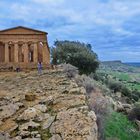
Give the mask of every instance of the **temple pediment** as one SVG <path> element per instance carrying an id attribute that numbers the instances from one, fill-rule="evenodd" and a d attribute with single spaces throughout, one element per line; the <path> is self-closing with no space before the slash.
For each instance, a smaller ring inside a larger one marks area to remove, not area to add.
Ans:
<path id="1" fill-rule="evenodd" d="M 3 68 L 7 68 L 12 67 L 14 68 L 19 67 L 23 69 L 26 68 L 36 68 L 38 62 L 42 62 L 42 64 L 46 66 L 48 64 L 50 64 L 50 52 L 47 39 L 47 33 L 45 32 L 34 29 L 18 26 L 18 27 L 2 30 L 0 32 L 0 69 Z"/>
<path id="2" fill-rule="evenodd" d="M 19 26 L 17 27 L 4 30 L 2 30 L 1 29 L 0 34 L 48 34 L 45 32 L 41 31 L 29 28 L 25 27 Z"/>

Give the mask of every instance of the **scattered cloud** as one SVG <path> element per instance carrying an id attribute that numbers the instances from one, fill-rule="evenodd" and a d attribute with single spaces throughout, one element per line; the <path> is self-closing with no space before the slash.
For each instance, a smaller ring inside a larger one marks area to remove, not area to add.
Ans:
<path id="1" fill-rule="evenodd" d="M 57 39 L 66 40 L 77 40 L 93 44 L 93 49 L 98 53 L 100 60 L 108 60 L 119 59 L 123 61 L 139 61 L 140 55 L 138 49 L 140 50 L 140 40 L 139 42 L 140 34 L 140 1 L 138 0 L 133 1 L 131 0 L 84 0 L 19 0 L 4 0 L 0 2 L 0 7 L 1 11 L 0 20 L 0 29 L 2 29 L 20 25 L 26 26 L 43 30 L 49 32 L 49 44 L 53 46 L 53 41 Z"/>

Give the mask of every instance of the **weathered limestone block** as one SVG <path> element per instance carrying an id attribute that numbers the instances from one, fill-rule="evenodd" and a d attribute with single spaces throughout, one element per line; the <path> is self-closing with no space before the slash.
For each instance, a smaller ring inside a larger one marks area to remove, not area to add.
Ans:
<path id="1" fill-rule="evenodd" d="M 4 132 L 0 132 L 0 140 L 11 140 L 10 137 L 10 135 L 9 134 Z"/>
<path id="2" fill-rule="evenodd" d="M 34 119 L 39 116 L 40 116 L 41 112 L 40 110 L 36 110 L 38 109 L 31 107 L 33 108 L 29 108 L 22 113 L 17 119 L 18 120 L 27 120 Z"/>
<path id="3" fill-rule="evenodd" d="M 25 96 L 25 100 L 30 101 L 34 101 L 36 99 L 36 95 L 33 93 L 27 93 Z"/>
<path id="4" fill-rule="evenodd" d="M 38 104 L 33 107 L 38 110 L 39 110 L 44 113 L 48 110 L 46 105 L 41 104 L 43 105 L 39 104 Z"/>
<path id="5" fill-rule="evenodd" d="M 69 94 L 85 94 L 86 92 L 85 88 L 83 87 L 76 87 L 78 88 L 74 88 L 69 91 Z"/>
<path id="6" fill-rule="evenodd" d="M 97 140 L 97 131 L 96 116 L 94 112 L 90 112 L 87 114 L 83 114 L 80 110 L 79 112 L 78 108 L 75 108 L 60 112 L 59 112 L 56 119 L 57 121 L 53 123 L 50 129 L 51 134 L 60 134 L 62 137 L 62 139 L 73 140 L 86 140 L 90 138 L 90 140 Z"/>
<path id="7" fill-rule="evenodd" d="M 62 140 L 62 138 L 57 134 L 55 135 L 54 135 L 48 140 Z"/>
<path id="8" fill-rule="evenodd" d="M 55 120 L 55 116 L 50 116 L 48 119 L 43 122 L 42 127 L 44 129 L 48 129 L 54 121 Z"/>
<path id="9" fill-rule="evenodd" d="M 41 125 L 37 123 L 36 123 L 31 120 L 30 121 L 19 126 L 19 130 L 22 131 L 28 131 L 29 129 L 36 128 L 37 128 Z"/>
<path id="10" fill-rule="evenodd" d="M 60 110 L 72 108 L 80 106 L 84 106 L 86 103 L 86 99 L 85 95 L 66 95 L 68 96 L 64 95 L 61 95 L 61 96 L 55 99 L 53 103 L 53 108 L 55 111 L 59 111 Z"/>
<path id="11" fill-rule="evenodd" d="M 3 118 L 8 118 L 9 117 L 15 113 L 16 113 L 16 112 L 19 108 L 18 104 L 14 104 L 10 103 L 10 104 L 2 106 L 0 108 L 1 112 L 0 110 L 0 120 L 5 119 Z"/>

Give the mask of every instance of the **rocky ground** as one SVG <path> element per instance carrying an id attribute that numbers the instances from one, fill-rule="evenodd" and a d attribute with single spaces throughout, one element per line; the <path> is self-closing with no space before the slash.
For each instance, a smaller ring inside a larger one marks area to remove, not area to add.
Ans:
<path id="1" fill-rule="evenodd" d="M 23 72 L 19 73 L 0 73 L 0 140 L 62 140 L 97 140 L 97 133 L 96 116 L 94 112 L 89 110 L 86 100 L 85 91 L 84 87 L 80 87 L 72 80 L 68 79 L 62 71 L 43 71 L 43 75 L 38 75 L 36 71 L 27 73 Z"/>

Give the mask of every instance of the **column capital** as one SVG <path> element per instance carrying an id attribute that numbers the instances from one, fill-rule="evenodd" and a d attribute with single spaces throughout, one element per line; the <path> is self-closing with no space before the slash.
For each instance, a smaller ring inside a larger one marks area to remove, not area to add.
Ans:
<path id="1" fill-rule="evenodd" d="M 38 44 L 40 42 L 33 42 L 33 44 Z"/>
<path id="2" fill-rule="evenodd" d="M 2 42 L 5 44 L 9 44 L 9 42 Z"/>

